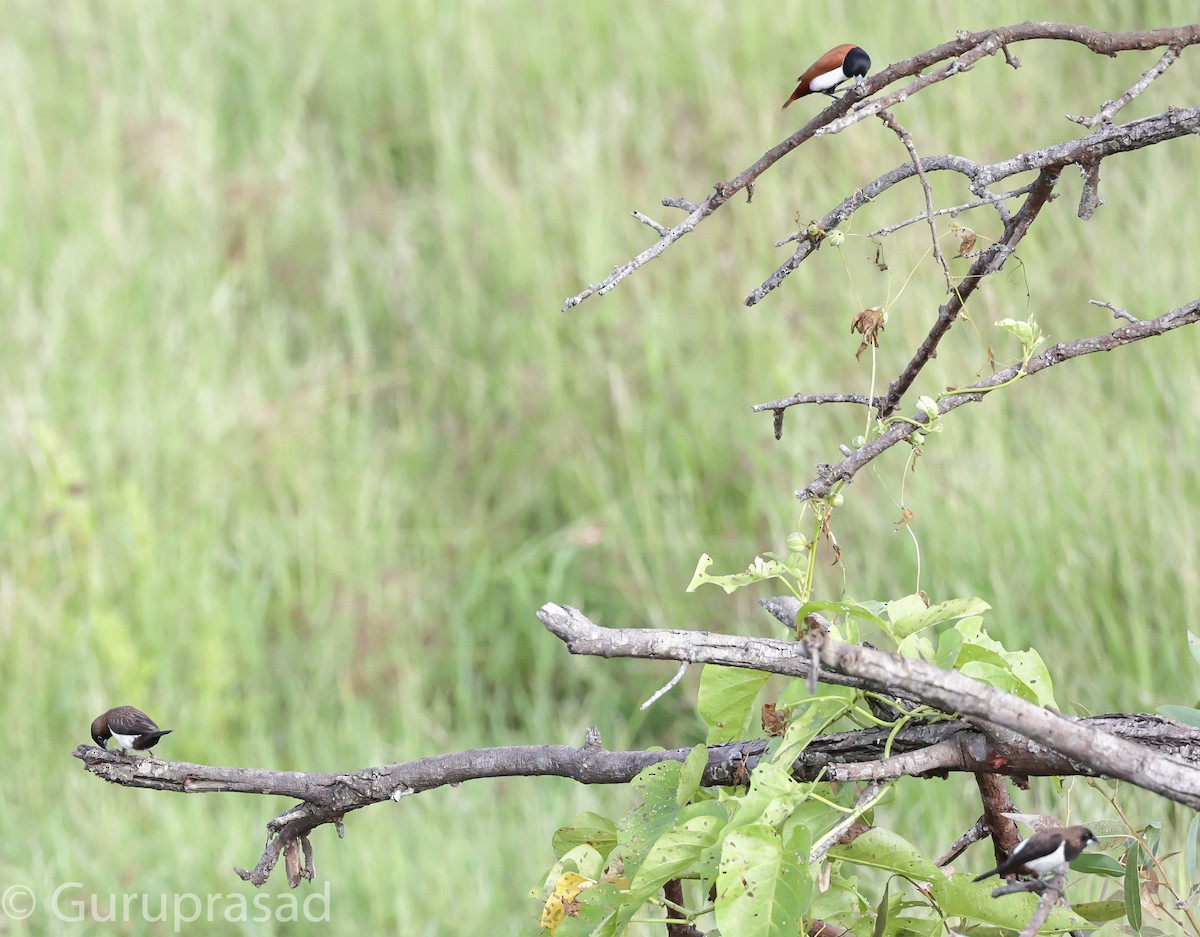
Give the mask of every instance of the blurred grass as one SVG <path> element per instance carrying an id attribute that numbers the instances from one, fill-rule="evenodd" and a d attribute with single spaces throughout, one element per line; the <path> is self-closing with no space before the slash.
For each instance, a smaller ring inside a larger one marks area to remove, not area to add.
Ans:
<path id="1" fill-rule="evenodd" d="M 895 301 L 879 360 L 886 380 L 924 329 L 940 296 L 920 226 L 886 243 L 890 274 L 878 274 L 865 241 L 820 254 L 766 303 L 747 311 L 740 301 L 780 260 L 771 243 L 905 156 L 897 141 L 876 124 L 806 147 L 760 180 L 752 206 L 739 201 L 609 296 L 560 316 L 561 301 L 649 243 L 629 208 L 669 220 L 660 196 L 696 197 L 754 160 L 820 105 L 778 113 L 795 75 L 819 50 L 852 37 L 882 65 L 998 19 L 978 4 L 941 3 L 915 18 L 901 8 L 754 2 L 733 6 L 470 2 L 97 5 L 10 0 L 0 50 L 0 292 L 7 314 L 0 368 L 5 417 L 0 535 L 0 697 L 7 733 L 0 881 L 29 883 L 44 901 L 60 882 L 83 881 L 87 892 L 251 892 L 229 870 L 256 860 L 264 820 L 286 805 L 255 798 L 181 798 L 108 787 L 66 757 L 103 707 L 132 702 L 173 728 L 164 757 L 289 769 L 342 770 L 486 744 L 576 741 L 596 722 L 609 746 L 692 743 L 699 732 L 689 692 L 674 692 L 643 717 L 634 707 L 667 677 L 664 665 L 570 659 L 532 617 L 543 601 L 572 602 L 608 624 L 772 631 L 750 594 L 682 593 L 701 551 L 730 571 L 780 544 L 797 516 L 791 493 L 860 428 L 856 411 L 793 412 L 781 444 L 748 405 L 803 389 L 867 389 L 845 323 L 855 306 Z M 921 586 L 936 598 L 975 592 L 993 604 L 992 633 L 1043 651 L 1060 695 L 1099 712 L 1196 701 L 1183 633 L 1198 611 L 1197 338 L 1189 332 L 1052 370 L 950 420 L 903 489 L 921 549 Z M 580 809 L 623 810 L 627 793 L 517 780 L 469 785 L 348 817 L 344 843 L 323 829 L 314 843 L 338 927 L 436 934 L 515 926 L 530 909 L 524 895 L 550 861 L 549 832 Z M 1113 327 L 1092 296 L 1152 317 L 1196 294 L 1193 142 L 1106 161 L 1102 209 L 1086 227 L 1074 217 L 1074 180 L 970 312 L 976 327 L 952 335 L 921 390 L 963 383 L 985 364 L 984 345 L 1013 356 L 990 322 L 1034 313 L 1053 342 Z M 992 59 L 898 110 L 922 150 L 990 159 L 1073 135 L 1062 113 L 1092 113 L 1156 60 L 1150 53 L 1103 60 L 1079 49 L 1039 44 L 1020 47 L 1020 72 Z M 899 533 L 900 455 L 858 480 L 837 519 L 845 569 L 823 571 L 823 589 L 884 598 L 917 588 L 913 541 Z M 934 853 L 975 816 L 969 795 L 955 813 L 931 785 L 918 785 L 898 827 Z M 1055 17 L 1116 29 L 1187 22 L 1190 4 L 1057 4 Z M 1198 66 L 1188 54 L 1121 119 L 1192 103 Z M 921 210 L 917 190 L 899 190 L 853 222 L 857 232 Z M 1003 21 L 1045 17 L 1044 5 L 1015 3 Z M 13 933 L 65 929 L 41 913 Z M 941 201 L 960 192 L 935 179 Z"/>

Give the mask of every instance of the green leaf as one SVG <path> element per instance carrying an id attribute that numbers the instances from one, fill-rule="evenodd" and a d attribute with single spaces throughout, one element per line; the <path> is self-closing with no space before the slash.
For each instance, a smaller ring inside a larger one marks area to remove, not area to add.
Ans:
<path id="1" fill-rule="evenodd" d="M 878 627 L 883 627 L 884 622 L 874 610 L 863 604 L 848 599 L 840 601 L 818 600 L 810 601 L 801 606 L 797 613 L 796 620 L 802 622 L 812 612 L 825 613 L 830 616 L 843 615 L 873 624 Z"/>
<path id="2" fill-rule="evenodd" d="M 1142 910 L 1140 898 L 1138 867 L 1138 860 L 1140 853 L 1140 846 L 1134 841 L 1130 841 L 1125 853 L 1126 865 L 1123 892 L 1123 898 L 1126 917 L 1130 926 L 1136 934 L 1140 932 L 1142 924 Z"/>
<path id="3" fill-rule="evenodd" d="M 968 597 L 951 600 L 927 607 L 921 601 L 921 607 L 905 614 L 898 620 L 892 616 L 891 602 L 889 605 L 889 616 L 892 620 L 892 630 L 895 636 L 900 639 L 940 624 L 958 620 L 970 616 L 980 615 L 991 608 L 982 598 Z"/>
<path id="4" fill-rule="evenodd" d="M 830 722 L 849 708 L 841 694 L 813 700 L 804 706 L 802 711 L 793 713 L 780 743 L 771 760 L 789 770 L 792 764 L 820 732 L 824 731 Z"/>
<path id="5" fill-rule="evenodd" d="M 889 830 L 877 827 L 867 831 L 848 844 L 834 847 L 830 850 L 829 855 L 855 864 L 884 870 L 922 881 L 932 881 L 943 876 L 931 860 L 926 857 L 913 845 L 897 834 Z"/>
<path id="6" fill-rule="evenodd" d="M 759 671 L 708 664 L 702 671 L 698 695 L 698 706 L 701 716 L 708 727 L 707 743 L 711 745 L 748 738 L 757 713 L 754 708 L 755 699 L 770 675 Z"/>
<path id="7" fill-rule="evenodd" d="M 1098 901 L 1077 903 L 1072 905 L 1073 910 L 1087 921 L 1093 924 L 1100 924 L 1126 916 L 1123 902 L 1119 900 L 1102 900 Z"/>
<path id="8" fill-rule="evenodd" d="M 606 857 L 617 844 L 616 824 L 611 819 L 592 812 L 586 812 L 577 816 L 554 833 L 552 843 L 555 854 L 560 858 L 576 846 L 586 844 L 593 847 L 602 855 Z"/>
<path id="9" fill-rule="evenodd" d="M 622 902 L 617 924 L 624 927 L 651 896 L 655 895 L 666 882 L 692 871 L 704 852 L 713 848 L 717 843 L 726 825 L 718 815 L 693 816 L 677 827 L 665 833 L 654 843 L 631 881 L 629 892 Z M 707 806 L 720 806 L 710 802 Z"/>
<path id="10" fill-rule="evenodd" d="M 707 570 L 715 562 L 706 554 L 702 554 L 698 561 L 693 577 L 686 590 L 692 592 L 705 583 L 719 586 L 728 594 L 747 585 L 771 579 L 785 577 L 789 569 L 778 561 L 768 560 L 758 556 L 743 573 L 714 576 L 708 575 Z"/>
<path id="11" fill-rule="evenodd" d="M 1190 707 L 1174 705 L 1165 705 L 1156 708 L 1159 714 L 1184 724 L 1200 728 L 1200 710 Z"/>
<path id="12" fill-rule="evenodd" d="M 963 638 L 961 633 L 954 629 L 948 629 L 940 635 L 936 653 L 933 659 L 934 664 L 943 669 L 949 669 L 953 668 L 963 644 Z"/>
<path id="13" fill-rule="evenodd" d="M 1083 854 L 1071 864 L 1071 868 L 1076 871 L 1087 874 L 1097 874 L 1109 877 L 1122 877 L 1125 873 L 1125 867 L 1111 856 L 1098 853 Z"/>
<path id="14" fill-rule="evenodd" d="M 981 676 L 977 678 L 1027 699 L 1040 705 L 1058 708 L 1054 700 L 1052 682 L 1044 662 L 1035 650 L 1010 651 L 990 637 L 982 628 L 981 621 L 977 616 L 960 620 L 955 627 L 963 635 L 964 643 L 956 665 L 967 674 L 966 663 L 970 661 L 983 661 L 1008 670 L 1024 689 L 1009 689 L 1006 681 L 994 682 Z"/>
<path id="15" fill-rule="evenodd" d="M 676 795 L 676 804 L 681 807 L 690 801 L 700 788 L 704 771 L 708 764 L 709 758 L 707 746 L 699 744 L 692 749 L 684 763 L 680 773 L 679 783 Z"/>
<path id="16" fill-rule="evenodd" d="M 794 937 L 811 901 L 813 886 L 805 855 L 802 860 L 794 853 L 785 851 L 779 834 L 769 826 L 754 824 L 731 832 L 725 837 L 717 881 L 715 917 L 721 933 L 741 937 Z"/>
<path id="17" fill-rule="evenodd" d="M 673 827 L 679 814 L 679 807 L 675 799 L 682 767 L 679 762 L 667 761 L 649 766 L 635 777 L 630 786 L 643 798 L 643 803 L 622 818 L 617 824 L 618 842 L 627 875 L 633 876 L 647 853 L 662 834 Z"/>
<path id="18" fill-rule="evenodd" d="M 967 663 L 959 671 L 964 675 L 993 687 L 1023 698 L 1030 702 L 1034 702 L 1033 695 L 1006 666 L 999 666 L 979 661 Z"/>
<path id="19" fill-rule="evenodd" d="M 732 798 L 721 802 L 729 808 L 731 815 L 730 828 L 735 829 L 758 823 L 776 828 L 782 826 L 797 806 L 805 802 L 806 788 L 792 778 L 786 770 L 773 762 L 763 761 L 752 772 L 749 790 L 742 796 Z M 829 809 L 823 806 L 824 816 Z"/>
<path id="20" fill-rule="evenodd" d="M 891 879 L 889 878 L 885 884 L 881 898 L 876 908 L 876 920 L 873 929 L 873 937 L 883 937 L 886 931 L 889 914 L 889 900 Z"/>
<path id="21" fill-rule="evenodd" d="M 973 882 L 968 874 L 956 874 L 947 878 L 940 873 L 930 881 L 930 892 L 942 913 L 948 917 L 965 917 L 1016 932 L 1021 930 L 1029 920 L 1037 904 L 1037 897 L 1031 894 L 1017 894 L 1004 896 L 999 899 L 992 898 L 991 892 L 996 886 L 994 882 Z M 1053 909 L 1041 933 L 1060 933 L 1086 926 L 1083 919 L 1060 906 Z"/>
<path id="22" fill-rule="evenodd" d="M 1151 821 L 1141 830 L 1143 840 L 1151 855 L 1157 855 L 1161 840 L 1161 821 Z M 1146 864 L 1149 865 L 1149 857 L 1147 857 Z"/>

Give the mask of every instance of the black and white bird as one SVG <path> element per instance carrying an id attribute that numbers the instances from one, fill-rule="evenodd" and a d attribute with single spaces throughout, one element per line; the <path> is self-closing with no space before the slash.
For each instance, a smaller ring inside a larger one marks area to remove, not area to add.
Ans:
<path id="1" fill-rule="evenodd" d="M 798 79 L 797 87 L 781 108 L 786 109 L 792 102 L 806 95 L 819 92 L 834 96 L 834 88 L 853 77 L 856 85 L 860 84 L 870 69 L 871 61 L 867 53 L 861 48 L 853 44 L 842 44 L 828 51 L 809 67 Z"/>
<path id="2" fill-rule="evenodd" d="M 96 744 L 106 749 L 109 737 L 113 739 L 122 750 L 149 750 L 165 735 L 171 733 L 171 729 L 160 729 L 156 723 L 143 712 L 131 706 L 120 706 L 109 710 L 97 717 L 91 725 L 91 736 Z"/>
<path id="3" fill-rule="evenodd" d="M 994 875 L 1004 876 L 1015 873 L 1023 868 L 1038 875 L 1043 875 L 1071 862 L 1079 856 L 1087 846 L 1095 845 L 1098 841 L 1089 828 L 1082 826 L 1046 828 L 1020 842 L 1006 860 L 973 880 L 977 882 Z"/>

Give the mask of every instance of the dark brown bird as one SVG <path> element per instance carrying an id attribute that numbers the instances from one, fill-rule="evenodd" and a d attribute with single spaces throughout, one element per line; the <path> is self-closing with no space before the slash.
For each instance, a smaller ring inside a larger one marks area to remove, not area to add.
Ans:
<path id="1" fill-rule="evenodd" d="M 798 79 L 797 87 L 781 107 L 786 109 L 792 102 L 806 95 L 819 92 L 834 96 L 834 88 L 853 77 L 857 86 L 870 70 L 870 58 L 862 48 L 852 44 L 842 44 L 828 51 L 808 68 Z"/>
<path id="2" fill-rule="evenodd" d="M 1043 875 L 1071 862 L 1081 854 L 1085 848 L 1098 842 L 1091 830 L 1083 826 L 1046 828 L 1020 842 L 1006 860 L 991 870 L 975 878 L 976 882 L 994 875 L 1004 876 L 1015 873 L 1023 867 L 1038 875 Z"/>
<path id="3" fill-rule="evenodd" d="M 156 723 L 144 713 L 131 706 L 120 706 L 109 710 L 96 718 L 91 725 L 91 736 L 96 744 L 106 749 L 109 738 L 113 738 L 121 749 L 150 750 L 162 737 L 174 730 L 161 730 Z"/>

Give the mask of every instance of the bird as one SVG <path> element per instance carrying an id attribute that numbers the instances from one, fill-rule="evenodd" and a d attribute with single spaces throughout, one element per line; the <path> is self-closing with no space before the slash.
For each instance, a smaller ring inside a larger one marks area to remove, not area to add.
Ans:
<path id="1" fill-rule="evenodd" d="M 785 109 L 794 101 L 808 94 L 819 92 L 834 96 L 834 88 L 853 77 L 856 85 L 861 83 L 868 72 L 871 64 L 869 56 L 863 49 L 853 44 L 842 44 L 828 51 L 815 62 L 799 77 L 797 87 L 781 108 Z"/>
<path id="2" fill-rule="evenodd" d="M 976 883 L 993 875 L 1007 876 L 1014 873 L 1023 867 L 1038 875 L 1043 875 L 1071 862 L 1079 856 L 1087 846 L 1096 845 L 1098 841 L 1090 829 L 1084 826 L 1046 828 L 1021 841 L 1007 858 L 993 869 L 973 879 Z"/>
<path id="3" fill-rule="evenodd" d="M 171 733 L 171 729 L 161 729 L 149 716 L 132 706 L 120 706 L 108 710 L 96 718 L 91 725 L 91 736 L 95 743 L 106 750 L 109 737 L 114 739 L 119 747 L 126 750 L 149 750 L 165 735 Z"/>

